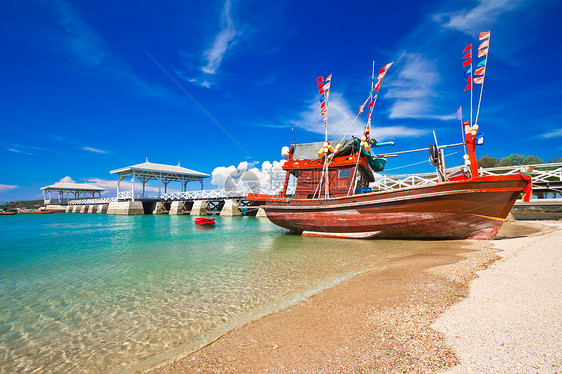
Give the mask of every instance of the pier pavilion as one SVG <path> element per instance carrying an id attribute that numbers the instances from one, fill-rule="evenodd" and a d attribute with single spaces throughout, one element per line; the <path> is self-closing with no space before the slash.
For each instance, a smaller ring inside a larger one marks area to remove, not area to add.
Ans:
<path id="1" fill-rule="evenodd" d="M 106 191 L 102 188 L 87 184 L 73 183 L 57 182 L 48 186 L 42 187 L 44 198 L 44 204 L 47 205 L 56 203 L 61 205 L 68 201 L 71 197 L 74 199 L 86 198 L 91 196 L 93 198 L 101 196 L 101 192 Z M 64 198 L 66 193 L 66 199 Z"/>
<path id="2" fill-rule="evenodd" d="M 110 174 L 117 175 L 117 201 L 110 203 L 108 210 L 108 214 L 143 214 L 150 211 L 158 210 L 158 203 L 161 199 L 163 194 L 167 194 L 168 184 L 172 182 L 176 182 L 180 183 L 181 192 L 185 192 L 189 182 L 199 182 L 201 186 L 201 191 L 203 188 L 203 179 L 210 175 L 182 167 L 179 165 L 175 166 L 149 162 L 147 158 L 146 162 L 110 171 Z M 146 184 L 150 181 L 158 181 L 158 188 L 157 195 L 154 191 L 151 193 L 147 193 Z M 121 191 L 120 183 L 124 180 L 130 178 L 131 182 L 131 191 Z M 137 185 L 136 180 L 140 182 L 141 186 Z"/>

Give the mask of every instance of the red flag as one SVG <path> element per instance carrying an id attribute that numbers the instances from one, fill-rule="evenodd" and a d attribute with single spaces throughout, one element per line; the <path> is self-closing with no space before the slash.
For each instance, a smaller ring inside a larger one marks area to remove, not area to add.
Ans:
<path id="1" fill-rule="evenodd" d="M 484 76 L 480 77 L 478 77 L 474 78 L 474 83 L 477 84 L 483 84 Z"/>
<path id="2" fill-rule="evenodd" d="M 321 108 L 324 108 L 326 104 L 326 101 L 323 101 L 321 104 Z"/>
<path id="3" fill-rule="evenodd" d="M 484 40 L 482 39 L 490 38 L 490 31 L 486 32 L 481 32 L 479 38 L 479 40 Z"/>
<path id="4" fill-rule="evenodd" d="M 322 82 L 323 80 L 323 76 L 321 76 L 316 79 L 318 83 Z"/>
<path id="5" fill-rule="evenodd" d="M 486 49 L 479 50 L 478 53 L 478 57 L 480 57 L 487 56 L 488 54 L 488 48 L 484 48 Z"/>
<path id="6" fill-rule="evenodd" d="M 531 200 L 532 196 L 532 182 L 531 182 L 527 184 L 524 189 L 522 199 L 524 202 L 528 202 Z"/>
<path id="7" fill-rule="evenodd" d="M 319 89 L 322 89 L 324 87 L 324 83 L 318 83 L 317 85 Z"/>
<path id="8" fill-rule="evenodd" d="M 472 63 L 472 59 L 471 58 L 463 62 L 463 67 L 465 67 L 471 64 Z"/>
<path id="9" fill-rule="evenodd" d="M 476 70 L 474 74 L 477 75 L 484 75 L 485 71 L 485 67 L 486 66 L 482 67 Z"/>
<path id="10" fill-rule="evenodd" d="M 469 44 L 463 51 L 463 53 L 465 53 L 470 50 L 472 49 L 472 44 Z"/>
<path id="11" fill-rule="evenodd" d="M 480 44 L 480 45 L 478 49 L 480 50 L 484 48 L 489 46 L 489 39 L 485 40 Z"/>
<path id="12" fill-rule="evenodd" d="M 471 50 L 463 56 L 463 59 L 471 58 L 472 56 L 472 50 Z"/>
<path id="13" fill-rule="evenodd" d="M 374 106 L 374 101 L 371 101 L 368 106 L 370 108 Z"/>
<path id="14" fill-rule="evenodd" d="M 380 87 L 381 79 L 379 79 L 375 86 L 375 91 L 379 92 L 378 91 Z"/>
<path id="15" fill-rule="evenodd" d="M 322 110 L 321 108 L 321 115 L 324 116 L 327 112 L 327 108 L 323 108 Z"/>
<path id="16" fill-rule="evenodd" d="M 469 77 L 467 81 L 467 85 L 464 90 L 464 91 L 468 90 L 472 88 L 472 84 L 471 77 Z"/>
<path id="17" fill-rule="evenodd" d="M 323 88 L 322 90 L 321 88 L 318 93 L 320 95 L 322 95 L 324 92 Z"/>
<path id="18" fill-rule="evenodd" d="M 368 118 L 370 121 L 371 117 L 373 111 L 371 110 L 368 114 Z"/>

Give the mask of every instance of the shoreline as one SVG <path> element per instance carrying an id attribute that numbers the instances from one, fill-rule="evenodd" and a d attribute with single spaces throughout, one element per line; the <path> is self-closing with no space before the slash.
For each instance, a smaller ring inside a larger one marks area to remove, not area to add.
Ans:
<path id="1" fill-rule="evenodd" d="M 435 242 L 435 247 L 448 246 L 448 251 L 440 252 L 439 248 L 392 261 L 381 270 L 369 270 L 296 305 L 235 328 L 195 352 L 179 354 L 149 368 L 137 369 L 147 373 L 219 372 L 245 372 L 384 371 L 440 371 L 455 367 L 461 363 L 455 351 L 449 345 L 444 334 L 431 327 L 451 306 L 466 298 L 470 281 L 478 276 L 477 272 L 485 269 L 501 258 L 493 241 L 471 241 L 453 242 Z M 510 229 L 528 234 L 536 230 L 523 229 L 529 225 L 517 223 L 505 225 L 508 238 Z M 544 235 L 544 231 L 529 235 L 533 237 Z M 450 249 L 451 243 L 462 248 Z"/>

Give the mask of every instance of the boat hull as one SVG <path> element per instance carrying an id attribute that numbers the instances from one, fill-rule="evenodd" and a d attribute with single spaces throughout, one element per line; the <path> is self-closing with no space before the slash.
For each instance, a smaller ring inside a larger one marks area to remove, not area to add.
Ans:
<path id="1" fill-rule="evenodd" d="M 425 186 L 383 191 L 331 199 L 287 199 L 283 201 L 271 201 L 264 205 L 265 214 L 274 223 L 295 232 L 311 231 L 320 232 L 366 232 L 381 231 L 377 238 L 414 239 L 490 239 L 494 238 L 522 190 L 531 179 L 525 174 L 484 177 L 439 183 Z"/>

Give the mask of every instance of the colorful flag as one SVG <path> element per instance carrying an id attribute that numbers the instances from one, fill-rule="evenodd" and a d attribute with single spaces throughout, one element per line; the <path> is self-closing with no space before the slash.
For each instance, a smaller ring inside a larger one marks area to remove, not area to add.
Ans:
<path id="1" fill-rule="evenodd" d="M 370 112 L 368 114 L 368 120 L 370 121 L 372 114 L 373 111 L 371 109 Z"/>
<path id="2" fill-rule="evenodd" d="M 485 71 L 485 66 L 480 68 L 479 68 L 475 71 L 475 75 L 484 75 Z"/>
<path id="3" fill-rule="evenodd" d="M 487 58 L 484 58 L 483 60 L 478 63 L 477 68 L 484 66 L 486 66 Z"/>
<path id="4" fill-rule="evenodd" d="M 483 41 L 480 45 L 478 49 L 480 50 L 486 47 L 489 47 L 489 39 L 487 39 Z"/>
<path id="5" fill-rule="evenodd" d="M 472 66 L 468 66 L 470 67 L 464 72 L 464 75 L 465 77 L 471 74 L 472 72 Z"/>
<path id="6" fill-rule="evenodd" d="M 322 102 L 326 100 L 325 95 L 321 94 L 320 93 L 319 100 L 321 102 Z"/>
<path id="7" fill-rule="evenodd" d="M 331 73 L 326 79 L 325 81 L 326 83 L 330 83 L 332 75 Z"/>
<path id="8" fill-rule="evenodd" d="M 369 96 L 373 96 L 372 95 L 375 91 L 374 87 L 369 93 Z"/>
<path id="9" fill-rule="evenodd" d="M 466 46 L 463 52 L 464 53 L 465 53 L 470 50 L 472 49 L 472 44 L 468 44 L 470 45 Z"/>
<path id="10" fill-rule="evenodd" d="M 488 54 L 488 48 L 483 49 L 478 51 L 478 56 L 479 58 L 485 56 L 489 55 Z"/>
<path id="11" fill-rule="evenodd" d="M 319 90 L 318 94 L 321 95 L 324 93 L 324 89 L 323 88 Z"/>
<path id="12" fill-rule="evenodd" d="M 370 108 L 372 108 L 373 107 L 375 102 L 373 101 L 371 101 L 368 106 Z"/>
<path id="13" fill-rule="evenodd" d="M 471 50 L 463 56 L 463 59 L 471 58 L 472 56 L 472 50 Z"/>
<path id="14" fill-rule="evenodd" d="M 462 106 L 459 106 L 459 108 L 457 108 L 456 115 L 456 119 L 460 121 L 462 120 Z"/>
<path id="15" fill-rule="evenodd" d="M 323 101 L 321 104 L 321 108 L 324 108 L 326 104 L 326 101 Z"/>
<path id="16" fill-rule="evenodd" d="M 322 108 L 321 111 L 321 115 L 324 116 L 327 112 L 327 108 Z"/>
<path id="17" fill-rule="evenodd" d="M 468 90 L 472 88 L 472 81 L 470 76 L 467 81 L 467 85 L 464 90 L 464 91 Z"/>
<path id="18" fill-rule="evenodd" d="M 378 91 L 380 87 L 381 79 L 379 79 L 375 86 L 374 90 L 378 92 Z"/>
<path id="19" fill-rule="evenodd" d="M 320 83 L 317 84 L 317 85 L 319 89 L 322 89 L 324 87 L 324 83 L 322 82 Z"/>
<path id="20" fill-rule="evenodd" d="M 483 84 L 484 76 L 480 77 L 478 77 L 474 78 L 474 83 L 477 84 Z"/>
<path id="21" fill-rule="evenodd" d="M 524 189 L 522 199 L 524 202 L 528 202 L 531 200 L 532 196 L 532 182 L 531 182 L 527 184 Z"/>
<path id="22" fill-rule="evenodd" d="M 386 73 L 390 67 L 393 63 L 394 62 L 392 62 L 387 64 L 382 68 L 380 69 L 378 79 L 381 80 L 386 74 Z"/>
<path id="23" fill-rule="evenodd" d="M 472 59 L 469 59 L 463 62 L 463 67 L 465 67 L 471 64 L 472 63 Z"/>
<path id="24" fill-rule="evenodd" d="M 482 39 L 490 38 L 490 31 L 486 32 L 481 32 L 479 38 L 479 40 L 484 40 Z"/>
<path id="25" fill-rule="evenodd" d="M 323 86 L 324 91 L 328 91 L 330 87 L 331 84 L 328 82 Z"/>
<path id="26" fill-rule="evenodd" d="M 323 76 L 321 76 L 316 79 L 318 83 L 322 82 L 323 80 Z"/>

